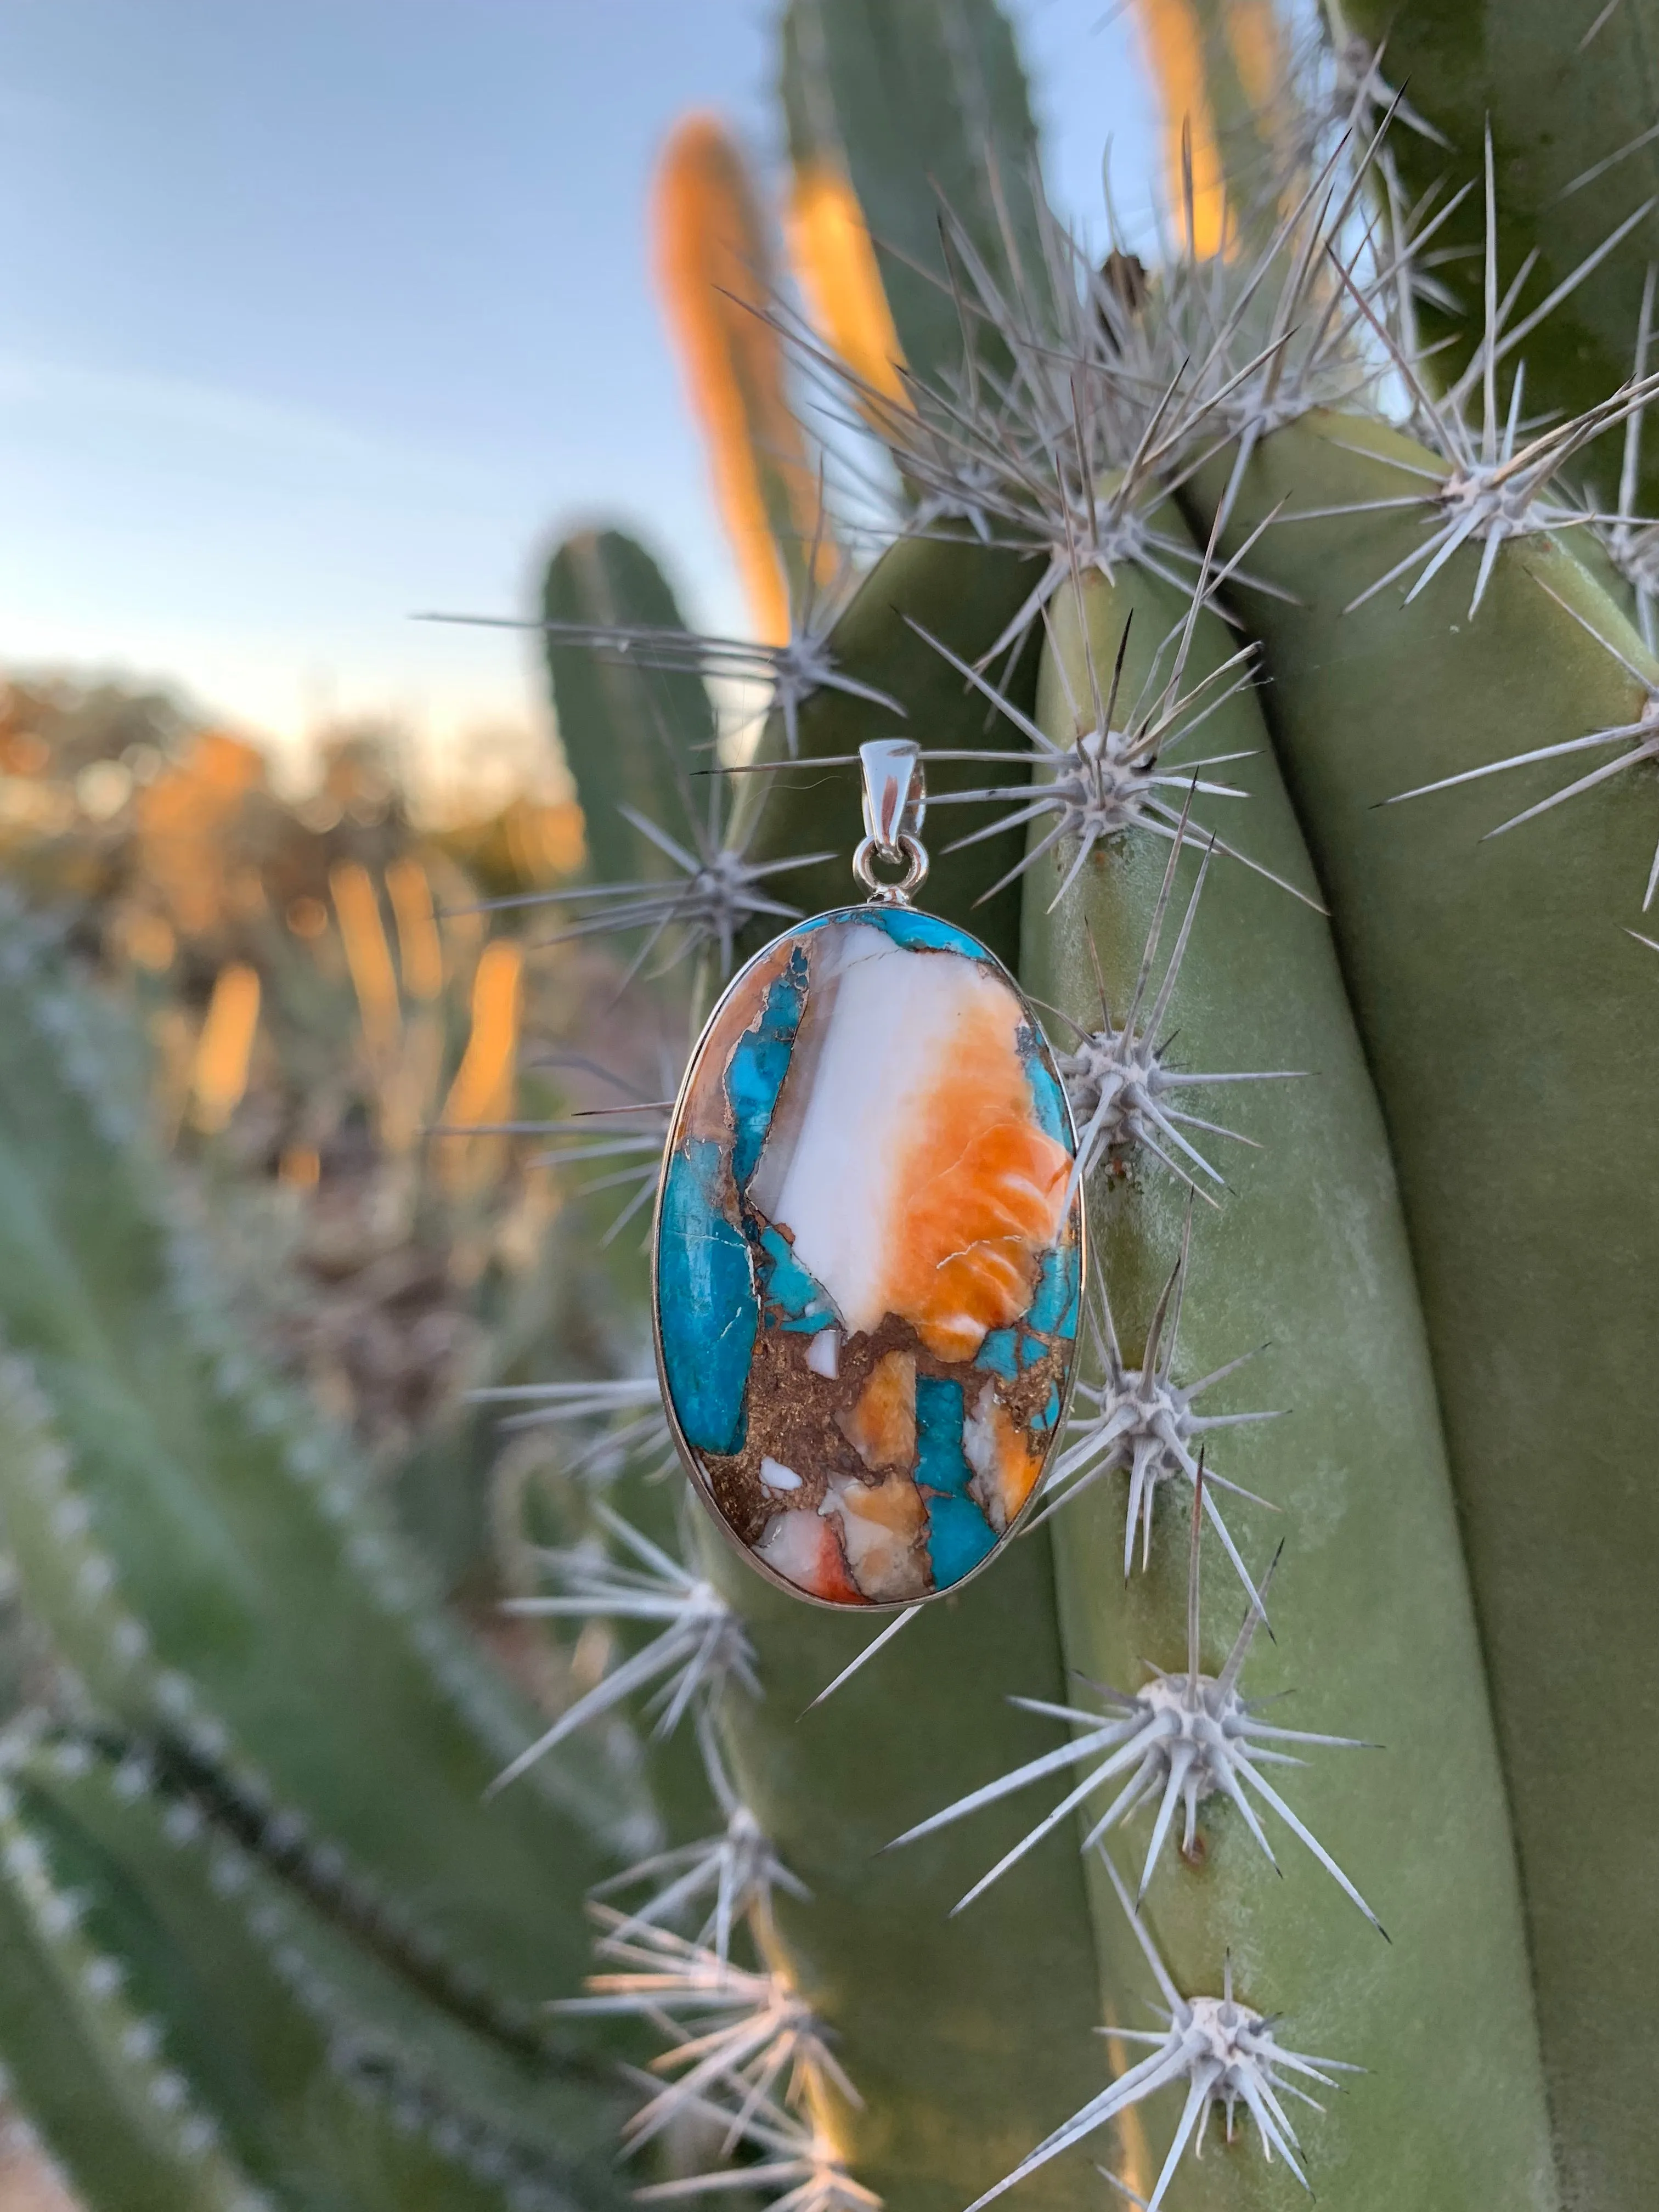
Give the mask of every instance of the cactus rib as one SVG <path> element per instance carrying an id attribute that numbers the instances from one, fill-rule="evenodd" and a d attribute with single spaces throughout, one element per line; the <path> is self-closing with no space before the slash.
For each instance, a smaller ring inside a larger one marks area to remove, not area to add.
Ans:
<path id="1" fill-rule="evenodd" d="M 1397 2203 L 1401 2191 L 1436 2202 L 1551 2205 L 1547 2130 L 1510 1833 L 1416 1291 L 1381 1121 L 1325 919 L 1250 869 L 1212 866 L 1181 975 L 1181 1036 L 1200 1064 L 1308 1066 L 1317 1078 L 1240 1094 L 1237 1127 L 1273 1141 L 1249 1155 L 1219 1210 L 1196 1207 L 1161 1173 L 1095 1179 L 1092 1247 L 1125 1366 L 1145 1365 L 1161 1304 L 1156 1365 L 1168 1350 L 1171 1246 L 1188 1236 L 1176 1373 L 1204 1374 L 1256 1343 L 1265 1402 L 1292 1409 L 1285 1420 L 1237 1428 L 1226 1474 L 1273 1499 L 1289 1540 L 1268 1603 L 1276 1643 L 1252 1649 L 1252 1697 L 1296 1684 L 1355 1738 L 1386 1740 L 1388 1751 L 1311 1759 L 1285 1798 L 1396 1937 L 1379 1944 L 1335 1880 L 1299 1856 L 1277 1875 L 1232 1801 L 1218 1796 L 1198 1823 L 1194 1860 L 1162 1850 L 1139 1911 L 1182 1991 L 1218 1991 L 1229 1950 L 1239 1983 L 1303 2023 L 1307 2042 L 1374 2069 L 1340 2118 L 1303 2130 L 1306 2172 L 1353 2212 Z M 1187 1520 L 1192 1493 L 1161 1486 L 1148 1567 L 1122 1582 L 1129 1471 L 1097 1483 L 1048 1522 L 1067 1661 L 1078 1677 L 1125 1686 L 1145 1658 L 1175 1674 L 1187 1662 L 1190 1552 L 1171 1540 L 1176 1497 Z M 1071 856 L 1052 853 L 1034 871 L 1024 915 L 1026 987 L 1075 1016 L 1097 998 L 1094 955 L 1118 999 L 1133 988 L 1170 848 L 1133 828 L 1051 915 L 1048 898 Z M 1063 597 L 1039 690 L 1038 722 L 1058 734 L 1085 684 L 1084 624 L 1098 659 L 1115 648 L 1133 610 L 1124 689 L 1141 682 L 1156 641 L 1189 611 L 1158 578 L 1127 570 Z M 1238 750 L 1248 856 L 1293 883 L 1314 878 L 1252 689 L 1218 711 L 1213 742 Z M 1141 1967 L 1103 1863 L 1086 1854 L 1106 2026 L 1115 2038 Z M 1190 2212 L 1278 2202 L 1273 2174 L 1236 2160 L 1193 2161 L 1189 2142 L 1165 2198 Z M 1117 2172 L 1149 2200 L 1178 2121 L 1143 2105 L 1138 2148 L 1120 2135 Z M 1229 659 L 1235 641 L 1207 609 L 1195 620 L 1189 670 L 1194 678 Z M 1456 2025 L 1474 1987 L 1486 2025 L 1501 2021 L 1504 2057 L 1468 2047 Z M 1237 1567 L 1205 1544 L 1206 1620 L 1235 1601 Z M 1261 1507 L 1240 1498 L 1226 1516 L 1244 1559 L 1262 1557 Z M 1228 550 L 1263 518 L 1249 475 Z M 1222 451 L 1203 478 L 1220 501 L 1234 458 Z M 1188 893 L 1203 855 L 1182 852 L 1175 897 Z M 1401 2034 L 1413 2039 L 1410 2068 L 1392 2062 Z"/>
<path id="2" fill-rule="evenodd" d="M 1641 711 L 1632 720 L 1602 727 L 1584 735 L 1557 740 L 1504 758 L 1458 771 L 1394 796 L 1388 804 L 1435 793 L 1517 768 L 1635 740 L 1614 759 L 1601 763 L 1484 833 L 1492 838 L 1541 816 L 1573 798 L 1596 788 L 1630 767 L 1659 759 L 1659 681 L 1612 639 L 1601 635 L 1584 613 L 1567 601 L 1544 577 L 1538 581 L 1569 617 L 1596 641 L 1642 690 Z M 1642 901 L 1644 912 L 1650 908 L 1659 881 L 1659 844 L 1656 847 Z"/>
<path id="3" fill-rule="evenodd" d="M 1581 1810 L 1613 1747 L 1600 1708 L 1576 1692 L 1562 1655 L 1581 1649 L 1584 1607 L 1618 1650 L 1634 1695 L 1649 1673 L 1648 1492 L 1628 1471 L 1644 1464 L 1659 1408 L 1644 1314 L 1659 1176 L 1655 1146 L 1652 1000 L 1601 895 L 1648 871 L 1655 832 L 1652 787 L 1616 778 L 1536 819 L 1524 838 L 1490 838 L 1480 783 L 1447 787 L 1429 806 L 1381 807 L 1389 796 L 1583 730 L 1638 720 L 1655 674 L 1635 634 L 1571 551 L 1539 538 L 1503 547 L 1479 624 L 1462 628 L 1476 557 L 1468 550 L 1404 612 L 1376 602 L 1344 616 L 1358 580 L 1396 559 L 1407 524 L 1382 513 L 1269 533 L 1257 552 L 1303 603 L 1274 602 L 1261 617 L 1274 734 L 1331 899 L 1348 985 L 1387 1111 L 1423 1294 L 1514 1816 L 1552 2097 L 1567 2190 L 1599 2206 L 1639 2202 L 1657 2135 L 1637 2085 L 1627 2028 L 1654 1954 L 1638 1931 L 1595 1903 L 1651 1858 L 1656 1803 L 1645 1775 L 1632 1774 L 1587 1829 Z M 1380 425 L 1316 416 L 1264 442 L 1239 494 L 1237 527 L 1289 496 L 1314 505 L 1358 505 L 1429 455 Z M 1551 793 L 1547 759 L 1516 771 L 1523 799 Z M 1571 1165 L 1556 1135 L 1565 1115 L 1574 1129 Z M 1206 502 L 1218 489 L 1207 475 L 1193 489 Z"/>
<path id="4" fill-rule="evenodd" d="M 653 1856 L 596 1886 L 592 1897 L 601 1902 L 621 1890 L 660 1882 L 646 1903 L 628 1914 L 611 1931 L 617 1941 L 626 1941 L 638 1930 L 671 1920 L 713 1891 L 713 1905 L 691 1941 L 727 1963 L 735 1929 L 755 1916 L 769 1926 L 774 1892 L 781 1889 L 804 1899 L 811 1894 L 779 1857 L 753 1813 L 736 1790 L 720 1753 L 710 1717 L 705 1709 L 697 1715 L 699 1747 L 716 1807 L 726 1820 L 720 1833 Z"/>

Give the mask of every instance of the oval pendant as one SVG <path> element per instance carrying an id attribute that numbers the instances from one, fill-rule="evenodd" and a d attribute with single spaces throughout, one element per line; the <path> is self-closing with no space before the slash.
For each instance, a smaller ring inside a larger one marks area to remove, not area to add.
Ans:
<path id="1" fill-rule="evenodd" d="M 904 905 L 871 902 L 825 913 L 778 938 L 735 976 L 696 1047 L 671 1123 L 653 1238 L 653 1306 L 659 1364 L 670 1423 L 696 1488 L 726 1532 L 765 1575 L 798 1594 L 831 1606 L 896 1607 L 946 1593 L 985 1564 L 1014 1529 L 1060 1431 L 1073 1367 L 1084 1266 L 1082 1196 L 1071 1187 L 1076 1139 L 1064 1092 L 1035 1015 L 1002 964 L 969 933 Z"/>

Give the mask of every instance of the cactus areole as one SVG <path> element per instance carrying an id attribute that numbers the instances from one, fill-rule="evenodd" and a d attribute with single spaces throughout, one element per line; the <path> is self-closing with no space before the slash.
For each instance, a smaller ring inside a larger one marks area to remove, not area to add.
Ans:
<path id="1" fill-rule="evenodd" d="M 965 930 L 918 911 L 908 899 L 927 872 L 918 748 L 883 740 L 861 746 L 867 836 L 854 864 L 869 900 L 820 915 L 777 937 L 739 972 L 720 1000 L 691 1058 L 672 1123 L 654 1230 L 654 1326 L 665 1399 L 693 1485 L 721 1527 L 768 1577 L 806 1598 L 834 1606 L 908 1607 L 959 1585 L 1000 1547 L 1031 1498 L 1060 1425 L 1072 1376 L 1082 1294 L 1084 1233 L 1075 1133 L 1062 1082 L 1033 1011 L 1000 962 Z"/>

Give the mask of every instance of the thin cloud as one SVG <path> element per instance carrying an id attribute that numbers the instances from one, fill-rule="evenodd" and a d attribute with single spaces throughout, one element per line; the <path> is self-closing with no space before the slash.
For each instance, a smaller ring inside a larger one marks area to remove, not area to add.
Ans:
<path id="1" fill-rule="evenodd" d="M 42 412 L 70 417 L 82 432 L 90 421 L 167 435 L 175 447 L 218 445 L 256 451 L 268 459 L 320 464 L 474 489 L 499 485 L 501 473 L 456 455 L 384 437 L 322 412 L 227 386 L 141 370 L 85 367 L 0 350 L 0 418 Z"/>

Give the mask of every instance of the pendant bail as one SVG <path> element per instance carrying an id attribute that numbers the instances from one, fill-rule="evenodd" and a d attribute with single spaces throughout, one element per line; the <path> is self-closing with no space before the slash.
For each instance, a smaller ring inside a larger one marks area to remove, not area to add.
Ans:
<path id="1" fill-rule="evenodd" d="M 863 783 L 863 818 L 866 835 L 853 859 L 855 877 L 874 902 L 908 904 L 910 894 L 927 878 L 929 860 L 920 835 L 926 812 L 926 787 L 920 746 L 914 739 L 867 741 L 859 747 Z M 877 859 L 890 866 L 904 866 L 905 875 L 896 883 L 884 883 L 876 876 L 872 864 Z"/>

